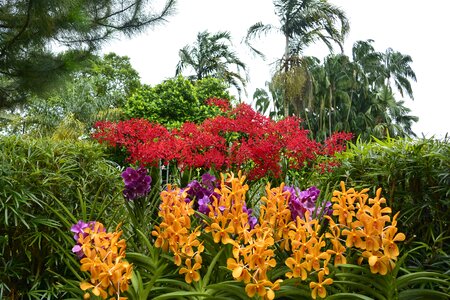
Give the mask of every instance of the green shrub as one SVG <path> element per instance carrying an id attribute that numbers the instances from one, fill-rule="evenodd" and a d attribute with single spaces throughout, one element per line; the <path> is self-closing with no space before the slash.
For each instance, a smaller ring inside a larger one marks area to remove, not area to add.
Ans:
<path id="1" fill-rule="evenodd" d="M 206 100 L 210 98 L 216 98 L 227 99 L 231 100 L 233 97 L 229 94 L 228 89 L 226 85 L 222 80 L 216 78 L 209 77 L 201 79 L 195 82 L 194 86 L 196 90 L 197 96 L 200 102 L 204 102 Z"/>
<path id="2" fill-rule="evenodd" d="M 207 105 L 204 100 L 213 97 L 221 98 L 229 95 L 224 84 L 217 80 L 213 79 L 206 79 L 199 81 L 194 85 L 188 80 L 181 76 L 175 78 L 167 80 L 153 87 L 145 86 L 137 90 L 128 100 L 125 107 L 125 113 L 130 118 L 143 118 L 156 123 L 162 124 L 170 128 L 180 127 L 185 122 L 189 122 L 200 123 L 207 118 L 217 116 L 223 112 L 217 107 Z"/>
<path id="3" fill-rule="evenodd" d="M 428 251 L 414 261 L 419 267 L 434 268 L 444 270 L 449 269 L 450 265 L 448 257 L 450 233 L 449 225 L 450 215 L 450 147 L 449 140 L 423 139 L 416 140 L 406 139 L 390 139 L 383 141 L 375 140 L 370 143 L 357 142 L 349 146 L 347 151 L 336 155 L 341 164 L 333 172 L 326 175 L 326 181 L 330 186 L 336 187 L 342 179 L 349 185 L 357 187 L 382 187 L 389 206 L 395 211 L 400 211 L 399 223 L 403 225 L 399 230 L 407 234 L 406 246 L 412 248 L 419 245 L 425 246 Z"/>
<path id="4" fill-rule="evenodd" d="M 113 227 L 112 221 L 120 212 L 123 199 L 121 193 L 123 184 L 120 177 L 120 171 L 117 166 L 106 159 L 102 147 L 97 144 L 85 141 L 71 142 L 46 139 L 39 140 L 14 137 L 2 137 L 0 141 L 0 298 L 7 297 L 12 299 L 33 298 L 64 298 L 60 286 L 65 283 L 63 278 L 69 279 L 75 276 L 65 262 L 74 260 L 74 256 L 70 251 L 74 244 L 70 234 L 70 226 L 78 220 L 99 220 Z"/>

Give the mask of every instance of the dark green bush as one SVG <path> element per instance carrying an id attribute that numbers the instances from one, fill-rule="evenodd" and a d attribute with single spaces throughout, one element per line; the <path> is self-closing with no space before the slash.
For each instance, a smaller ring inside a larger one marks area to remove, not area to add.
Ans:
<path id="1" fill-rule="evenodd" d="M 221 114 L 223 112 L 217 107 L 207 105 L 204 100 L 214 97 L 221 98 L 229 95 L 224 84 L 216 79 L 205 79 L 193 84 L 182 76 L 175 77 L 153 87 L 145 86 L 137 90 L 128 100 L 125 107 L 125 113 L 130 118 L 143 118 L 156 123 L 162 124 L 170 128 L 180 127 L 185 122 L 200 123 L 207 118 L 213 117 Z"/>
<path id="2" fill-rule="evenodd" d="M 450 217 L 450 147 L 449 140 L 423 139 L 414 140 L 410 139 L 389 139 L 385 141 L 375 140 L 370 143 L 357 142 L 349 146 L 347 151 L 337 155 L 341 165 L 325 176 L 330 186 L 336 187 L 342 179 L 348 186 L 377 188 L 382 187 L 384 196 L 395 213 L 400 210 L 399 229 L 407 235 L 406 248 L 412 248 L 421 244 L 428 252 L 414 262 L 421 267 L 447 269 L 450 265 L 448 257 L 450 233 L 449 225 Z M 448 263 L 443 263 L 446 259 Z"/>
<path id="3" fill-rule="evenodd" d="M 71 225 L 79 219 L 87 220 L 99 220 L 110 226 L 115 226 L 114 218 L 119 214 L 123 201 L 121 193 L 123 184 L 120 177 L 120 171 L 115 164 L 107 160 L 103 152 L 103 148 L 97 144 L 85 141 L 71 142 L 46 139 L 39 140 L 20 137 L 2 137 L 0 141 L 0 298 L 7 297 L 12 299 L 33 298 L 43 298 L 62 299 L 64 294 L 59 287 L 64 284 L 63 277 L 67 279 L 74 278 L 74 274 L 65 263 L 68 260 L 74 262 L 74 256 L 70 251 L 74 244 L 70 231 Z"/>
<path id="4" fill-rule="evenodd" d="M 218 98 L 231 100 L 233 97 L 229 94 L 228 89 L 226 85 L 222 80 L 216 78 L 208 77 L 197 81 L 194 84 L 199 101 L 202 102 L 210 98 Z"/>

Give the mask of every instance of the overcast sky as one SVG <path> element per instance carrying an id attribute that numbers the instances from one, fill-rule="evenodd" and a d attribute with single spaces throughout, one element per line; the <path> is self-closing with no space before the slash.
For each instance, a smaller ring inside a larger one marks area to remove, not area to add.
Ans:
<path id="1" fill-rule="evenodd" d="M 450 77 L 448 73 L 450 69 L 450 43 L 448 39 L 450 26 L 447 15 L 450 7 L 450 2 L 446 0 L 430 0 L 425 2 L 417 0 L 330 0 L 330 2 L 342 8 L 346 13 L 351 25 L 350 33 L 345 42 L 345 53 L 350 56 L 354 41 L 371 39 L 375 40 L 374 46 L 377 51 L 383 51 L 390 47 L 399 52 L 410 55 L 414 61 L 412 65 L 417 77 L 417 83 L 413 83 L 414 101 L 407 99 L 406 105 L 412 109 L 412 114 L 419 117 L 419 122 L 413 126 L 413 130 L 419 135 L 443 137 L 450 129 Z M 283 55 L 283 40 L 281 36 L 271 35 L 254 44 L 268 56 L 266 62 L 254 56 L 241 42 L 250 26 L 259 21 L 279 25 L 275 14 L 272 0 L 178 0 L 177 13 L 168 19 L 168 23 L 157 27 L 131 39 L 122 38 L 104 47 L 104 53 L 111 52 L 130 57 L 132 65 L 140 74 L 142 82 L 153 85 L 174 76 L 176 65 L 179 59 L 178 52 L 183 46 L 193 43 L 198 32 L 206 30 L 212 33 L 219 31 L 229 31 L 233 38 L 234 49 L 249 68 L 250 81 L 247 88 L 248 97 L 243 97 L 245 102 L 251 103 L 253 93 L 257 87 L 264 87 L 264 82 L 270 80 L 271 72 L 270 64 Z M 328 52 L 325 46 L 313 46 L 305 51 L 304 55 L 312 55 L 322 59 Z"/>

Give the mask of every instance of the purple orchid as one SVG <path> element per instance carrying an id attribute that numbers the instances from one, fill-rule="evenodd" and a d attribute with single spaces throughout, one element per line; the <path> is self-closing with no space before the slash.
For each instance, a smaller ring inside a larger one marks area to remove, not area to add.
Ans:
<path id="1" fill-rule="evenodd" d="M 136 170 L 130 167 L 129 167 L 122 173 L 121 177 L 124 179 L 125 187 L 123 193 L 124 197 L 128 200 L 133 200 L 139 197 L 143 197 L 147 195 L 150 191 L 152 178 L 147 174 L 147 169 L 143 167 L 140 167 Z"/>
<path id="2" fill-rule="evenodd" d="M 243 210 L 248 216 L 248 223 L 250 227 L 250 229 L 253 229 L 257 223 L 258 222 L 257 218 L 253 215 L 253 210 L 252 209 L 248 209 L 244 204 Z"/>
<path id="3" fill-rule="evenodd" d="M 290 193 L 289 202 L 288 200 L 290 211 L 291 209 L 291 215 L 294 220 L 299 216 L 300 218 L 304 218 L 306 211 L 309 211 L 310 216 L 315 212 L 316 208 L 316 202 L 320 193 L 320 191 L 317 187 L 313 186 L 302 192 L 298 187 L 285 186 L 283 191 L 287 191 Z"/>
<path id="4" fill-rule="evenodd" d="M 207 215 L 208 214 L 210 210 L 208 206 L 211 202 L 210 203 L 210 198 L 207 196 L 205 196 L 198 200 L 198 211 L 203 214 Z"/>

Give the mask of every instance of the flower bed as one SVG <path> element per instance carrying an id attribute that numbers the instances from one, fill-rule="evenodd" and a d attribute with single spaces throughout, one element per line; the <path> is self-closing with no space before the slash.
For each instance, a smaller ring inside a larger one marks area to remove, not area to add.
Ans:
<path id="1" fill-rule="evenodd" d="M 155 269 L 164 263 L 167 267 L 167 276 L 160 274 L 147 277 L 152 283 L 148 292 L 153 289 L 158 292 L 154 299 L 162 299 L 206 297 L 244 297 L 230 287 L 241 289 L 250 298 L 272 299 L 294 294 L 305 296 L 305 289 L 309 289 L 308 296 L 314 299 L 338 292 L 343 286 L 342 274 L 357 274 L 346 271 L 350 266 L 367 277 L 376 276 L 372 283 L 376 287 L 379 278 L 395 278 L 398 269 L 396 265 L 400 252 L 397 244 L 405 239 L 405 235 L 396 229 L 398 213 L 393 216 L 390 208 L 386 206 L 386 199 L 381 196 L 381 189 L 377 190 L 374 197 L 370 197 L 368 188 L 361 191 L 346 188 L 342 181 L 340 191 L 334 191 L 330 202 L 317 200 L 320 192 L 316 187 L 311 187 L 304 191 L 282 184 L 276 187 L 266 186 L 265 195 L 260 198 L 257 206 L 248 207 L 246 178 L 239 172 L 236 177 L 233 173 L 222 174 L 219 181 L 210 174 L 205 174 L 201 180 L 192 182 L 184 189 L 170 185 L 161 193 L 157 224 L 153 225 L 151 231 L 145 233 L 148 256 L 147 272 L 143 267 L 142 256 L 133 254 L 132 259 L 138 266 L 132 275 L 135 281 L 145 273 L 157 273 L 148 269 L 154 261 Z M 125 240 L 118 241 L 121 232 L 106 233 L 101 225 L 97 222 L 88 224 L 80 223 L 73 230 L 78 236 L 75 252 L 82 250 L 81 270 L 90 272 L 91 280 L 80 283 L 80 288 L 104 299 L 110 296 L 119 297 L 138 295 L 136 284 L 129 285 L 131 265 L 125 261 Z M 103 262 L 96 265 L 91 261 L 99 258 Z M 177 283 L 175 288 L 162 283 Z M 218 276 L 213 275 L 213 271 L 221 270 Z M 124 292 L 133 285 L 133 291 Z"/>

